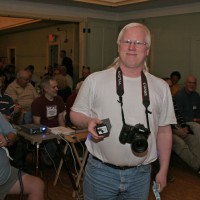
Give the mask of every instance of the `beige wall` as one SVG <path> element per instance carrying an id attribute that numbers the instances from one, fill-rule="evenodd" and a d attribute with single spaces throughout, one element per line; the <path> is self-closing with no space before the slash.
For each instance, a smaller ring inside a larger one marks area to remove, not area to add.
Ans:
<path id="1" fill-rule="evenodd" d="M 182 76 L 181 83 L 183 83 L 187 75 L 191 74 L 195 74 L 199 80 L 198 86 L 198 90 L 200 90 L 200 70 L 199 64 L 200 50 L 200 27 L 197 25 L 200 20 L 200 11 L 199 13 L 176 15 L 157 17 L 150 17 L 139 19 L 134 19 L 115 22 L 118 26 L 118 32 L 122 26 L 129 22 L 138 21 L 146 24 L 150 29 L 152 33 L 152 46 L 150 58 L 148 62 L 149 63 L 150 71 L 154 74 L 160 77 L 168 77 L 172 71 L 177 70 L 181 72 Z M 14 36 L 8 35 L 0 38 L 0 55 L 2 56 L 6 55 L 5 43 L 12 46 L 21 46 L 16 49 L 17 56 L 19 56 L 21 60 L 16 60 L 17 68 L 22 68 L 28 64 L 32 64 L 28 62 L 29 58 L 34 62 L 33 64 L 37 65 L 37 71 L 40 73 L 44 71 L 44 68 L 47 64 L 47 58 L 44 59 L 47 54 L 47 47 L 48 43 L 47 38 L 48 34 L 56 32 L 56 27 L 52 27 L 52 28 L 37 30 L 35 36 L 30 33 L 24 33 Z M 77 61 L 78 45 L 75 45 L 77 49 L 73 49 L 74 44 L 63 44 L 65 47 L 70 55 L 71 50 L 76 53 L 72 55 Z M 84 64 L 84 57 L 88 56 L 82 49 L 81 56 L 82 64 Z M 69 33 L 72 41 L 74 41 L 74 34 Z M 79 32 L 79 37 L 76 41 L 78 42 L 81 38 Z M 78 75 L 78 60 L 76 66 Z M 86 44 L 82 44 L 83 48 Z M 26 55 L 22 55 L 24 51 Z M 34 54 L 30 53 L 31 50 Z"/>
<path id="2" fill-rule="evenodd" d="M 46 70 L 46 68 L 49 64 L 49 50 L 48 46 L 51 44 L 56 44 L 59 46 L 59 50 L 64 49 L 66 50 L 68 56 L 73 59 L 74 63 L 75 71 L 78 71 L 78 43 L 79 43 L 78 39 L 78 35 L 79 31 L 78 28 L 78 24 L 68 24 L 64 25 L 61 25 L 45 28 L 34 30 L 0 36 L 0 57 L 8 57 L 7 49 L 11 47 L 16 49 L 16 66 L 17 70 L 22 69 L 26 67 L 30 64 L 35 65 L 35 72 L 40 76 L 44 74 Z M 48 38 L 49 34 L 54 34 L 58 36 L 56 42 L 50 43 Z M 65 31 L 57 32 L 57 27 L 64 29 L 62 30 L 67 30 L 67 34 L 68 42 L 66 43 L 63 41 L 66 39 L 66 35 Z M 59 63 L 61 62 L 59 59 Z"/>
<path id="3" fill-rule="evenodd" d="M 150 27 L 153 36 L 153 40 L 151 56 L 151 72 L 156 75 L 160 77 L 165 77 L 169 76 L 172 71 L 177 70 L 181 72 L 182 76 L 181 83 L 183 84 L 185 78 L 190 74 L 195 74 L 200 83 L 200 75 L 199 71 L 200 65 L 199 61 L 200 55 L 200 50 L 197 45 L 200 41 L 200 26 L 198 26 L 200 19 L 200 12 L 195 14 L 190 14 L 155 18 L 145 19 L 145 23 Z M 198 85 L 198 89 L 200 89 L 200 85 Z"/>

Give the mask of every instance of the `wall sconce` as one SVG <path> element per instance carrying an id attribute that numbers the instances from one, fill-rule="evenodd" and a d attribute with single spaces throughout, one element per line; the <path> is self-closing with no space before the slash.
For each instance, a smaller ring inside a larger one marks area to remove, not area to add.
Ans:
<path id="1" fill-rule="evenodd" d="M 60 31 L 65 32 L 65 38 L 64 43 L 67 43 L 68 42 L 67 31 L 68 30 L 64 30 L 59 27 L 57 27 L 57 31 Z"/>

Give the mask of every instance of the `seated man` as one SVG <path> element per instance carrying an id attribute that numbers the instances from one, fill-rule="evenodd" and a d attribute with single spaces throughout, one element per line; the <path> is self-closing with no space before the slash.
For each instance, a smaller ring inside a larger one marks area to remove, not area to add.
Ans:
<path id="1" fill-rule="evenodd" d="M 194 135 L 200 143 L 200 140 L 200 98 L 199 94 L 196 91 L 196 86 L 197 82 L 196 78 L 192 75 L 190 75 L 186 78 L 185 85 L 174 97 L 175 102 L 176 100 L 177 107 L 182 116 L 188 125 L 190 125 L 191 128 L 194 133 Z"/>
<path id="2" fill-rule="evenodd" d="M 13 82 L 9 84 L 6 90 L 6 93 L 13 99 L 14 103 L 18 104 L 22 107 L 24 114 L 24 118 L 22 122 L 20 123 L 24 123 L 26 124 L 31 122 L 31 113 L 30 115 L 31 109 L 31 104 L 33 101 L 38 95 L 35 89 L 30 82 L 31 77 L 31 73 L 27 70 L 22 70 L 20 71 L 19 71 L 16 78 Z"/>
<path id="3" fill-rule="evenodd" d="M 45 125 L 49 127 L 65 126 L 65 122 L 64 118 L 65 112 L 65 106 L 63 101 L 61 97 L 57 95 L 58 88 L 57 86 L 57 82 L 53 77 L 49 76 L 45 76 L 41 81 L 41 88 L 43 92 L 43 94 L 34 100 L 31 107 L 32 111 L 33 123 Z M 52 142 L 47 142 L 46 148 L 52 159 L 55 155 L 56 151 L 56 147 L 54 143 Z M 43 158 L 45 157 L 44 162 L 47 161 L 45 164 L 50 165 L 51 165 L 51 162 L 48 162 L 48 158 L 43 153 Z"/>
<path id="4" fill-rule="evenodd" d="M 19 178 L 18 175 L 18 169 L 15 168 L 11 166 L 9 160 L 8 156 L 6 152 L 6 147 L 7 147 L 13 144 L 16 138 L 16 131 L 11 125 L 3 116 L 0 112 L 0 166 L 0 199 L 4 199 L 5 198 L 7 194 L 20 194 L 21 191 Z M 28 199 L 33 200 L 43 200 L 44 198 L 44 184 L 41 179 L 38 178 L 22 172 L 23 192 L 24 194 L 28 195 Z"/>
<path id="5" fill-rule="evenodd" d="M 173 151 L 184 161 L 192 168 L 199 173 L 200 167 L 200 144 L 199 140 L 197 140 L 193 132 L 193 126 L 190 126 L 185 122 L 177 108 L 175 101 L 174 103 L 174 107 L 177 119 L 178 124 L 174 126 L 175 125 L 172 125 L 173 135 Z"/>
<path id="6" fill-rule="evenodd" d="M 177 120 L 177 125 L 172 125 L 173 135 L 173 146 L 172 148 L 175 153 L 185 162 L 192 168 L 199 173 L 200 167 L 200 144 L 199 140 L 197 140 L 193 132 L 193 126 L 188 125 L 185 121 L 180 112 L 176 104 L 175 100 L 173 101 L 174 105 L 174 108 Z M 171 86 L 171 80 L 169 79 L 165 79 L 169 86 Z"/>

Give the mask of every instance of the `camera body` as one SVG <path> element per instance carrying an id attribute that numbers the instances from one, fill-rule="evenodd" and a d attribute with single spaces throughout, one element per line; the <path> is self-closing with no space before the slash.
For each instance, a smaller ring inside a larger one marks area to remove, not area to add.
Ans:
<path id="1" fill-rule="evenodd" d="M 140 124 L 136 124 L 135 126 L 131 126 L 131 125 L 124 124 L 120 133 L 119 140 L 122 144 L 129 143 L 131 144 L 131 148 L 133 152 L 140 153 L 142 153 L 146 151 L 148 147 L 148 142 L 147 140 L 150 133 L 149 129 L 145 128 L 144 125 Z"/>
<path id="2" fill-rule="evenodd" d="M 99 136 L 104 135 L 108 135 L 109 133 L 109 131 L 106 125 L 107 124 L 101 124 L 97 125 L 95 129 L 96 129 L 96 131 Z"/>
<path id="3" fill-rule="evenodd" d="M 98 124 L 95 128 L 96 133 L 100 136 L 108 136 L 110 132 L 111 126 L 111 124 L 109 118 L 105 118 L 107 119 L 102 119 L 103 124 L 102 122 L 102 124 Z"/>

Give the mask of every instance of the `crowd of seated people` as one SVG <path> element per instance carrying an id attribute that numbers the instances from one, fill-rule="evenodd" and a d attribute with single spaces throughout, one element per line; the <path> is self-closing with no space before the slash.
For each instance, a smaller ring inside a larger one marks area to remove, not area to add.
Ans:
<path id="1" fill-rule="evenodd" d="M 62 66 L 58 66 L 54 70 L 54 74 L 52 69 L 50 74 L 46 74 L 40 82 L 39 86 L 41 90 L 39 94 L 36 90 L 36 84 L 38 87 L 38 83 L 34 83 L 32 78 L 34 69 L 34 65 L 30 65 L 24 69 L 17 72 L 14 79 L 8 84 L 5 82 L 6 76 L 3 72 L 0 75 L 0 90 L 1 96 L 0 111 L 4 116 L 7 121 L 19 125 L 31 123 L 47 125 L 46 126 L 50 127 L 63 126 L 70 125 L 67 122 L 66 112 L 70 113 L 70 107 L 72 106 L 82 82 L 82 80 L 78 82 L 78 83 L 74 91 L 73 88 L 73 81 L 71 77 L 66 72 L 66 68 Z M 26 145 L 24 145 L 24 140 L 19 139 L 9 149 L 13 155 L 14 151 L 14 164 L 18 163 L 25 158 L 26 149 L 20 149 L 22 148 L 26 148 Z M 56 152 L 56 147 L 54 142 L 45 142 L 45 148 L 49 155 L 45 155 L 45 151 L 41 153 L 42 157 L 42 161 L 48 166 L 52 165 L 52 159 L 54 159 Z M 25 174 L 28 177 L 34 181 L 37 181 L 39 187 L 41 184 L 41 190 L 29 191 L 23 191 L 31 196 L 33 192 L 38 198 L 36 199 L 42 199 L 43 192 L 44 188 L 43 184 L 40 180 L 33 177 Z M 59 89 L 63 90 L 65 86 L 71 89 L 69 95 L 58 95 Z M 90 73 L 86 69 L 86 73 L 82 72 L 83 78 L 82 76 L 83 81 Z M 51 159 L 47 159 L 50 154 Z M 15 190 L 10 192 L 15 194 Z M 10 193 L 8 190 L 7 193 Z M 27 183 L 27 187 L 29 186 Z"/>
<path id="2" fill-rule="evenodd" d="M 7 124 L 12 123 L 18 125 L 33 123 L 45 125 L 49 127 L 62 126 L 67 126 L 66 114 L 66 110 L 68 113 L 75 99 L 82 82 L 81 80 L 73 91 L 73 79 L 66 72 L 65 67 L 59 66 L 53 69 L 40 80 L 40 84 L 36 83 L 33 83 L 33 78 L 34 66 L 30 65 L 24 69 L 20 70 L 12 75 L 12 81 L 8 82 L 6 74 L 1 69 L 0 76 L 0 122 L 1 120 L 1 113 Z M 43 199 L 44 186 L 41 180 L 23 172 L 22 175 L 27 179 L 31 180 L 35 189 L 23 180 L 26 185 L 24 189 L 24 193 L 29 195 L 31 200 L 32 194 L 36 195 L 33 199 Z M 9 149 L 14 156 L 14 163 L 18 163 L 20 159 L 24 159 L 24 156 L 18 148 L 24 148 L 24 140 L 20 141 L 23 138 L 19 138 Z M 10 193 L 20 193 L 18 183 L 11 182 L 7 190 L 3 191 L 0 191 L 0 200 L 2 195 L 6 195 Z M 44 144 L 52 160 L 56 153 L 56 148 L 54 143 L 48 142 Z M 58 94 L 60 89 L 64 89 L 63 86 L 70 87 L 70 94 L 60 97 Z M 16 174 L 16 169 L 10 165 L 8 160 L 4 154 L 4 152 L 0 152 L 8 166 L 12 168 L 15 176 Z M 48 156 L 43 155 L 42 159 L 48 166 L 52 165 L 47 158 Z M 37 92 L 35 85 L 40 86 L 40 93 Z M 86 72 L 84 79 L 90 74 Z M 1 135 L 4 132 L 0 132 L 0 144 L 1 142 Z M 3 188 L 0 182 L 0 190 Z M 7 129 L 12 132 L 14 129 Z M 0 129 L 2 130 L 2 125 L 0 125 Z M 0 178 L 2 174 L 0 169 Z M 13 73 L 13 69 L 9 71 Z M 23 142 L 23 147 L 20 146 Z M 4 134 L 11 134 L 6 132 Z M 16 137 L 15 133 L 14 137 Z"/>

